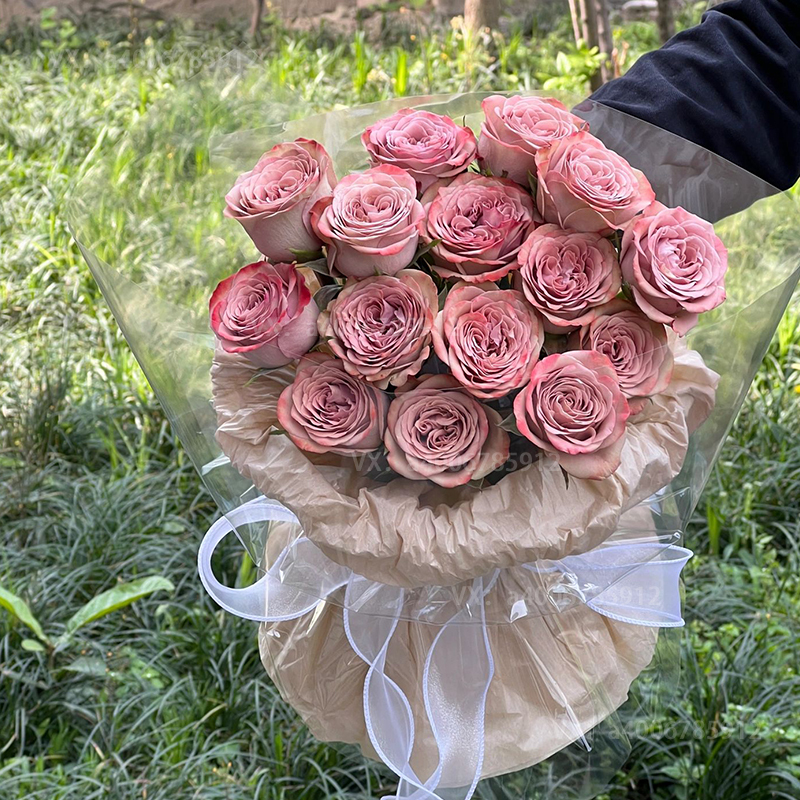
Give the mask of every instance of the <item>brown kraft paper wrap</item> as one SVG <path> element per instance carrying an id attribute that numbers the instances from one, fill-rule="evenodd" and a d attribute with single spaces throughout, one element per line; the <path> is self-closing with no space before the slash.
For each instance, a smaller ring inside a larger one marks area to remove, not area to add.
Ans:
<path id="1" fill-rule="evenodd" d="M 508 620 L 514 598 L 526 597 L 527 615 L 512 622 L 486 625 L 495 669 L 486 699 L 483 778 L 513 772 L 543 761 L 578 739 L 615 711 L 627 698 L 631 683 L 652 660 L 659 633 L 658 629 L 615 621 L 576 601 L 559 611 L 551 604 L 547 577 L 520 568 L 504 570 L 486 600 L 488 617 L 504 618 L 495 606 L 502 606 Z M 365 726 L 363 688 L 368 666 L 355 654 L 347 638 L 343 622 L 342 596 L 338 595 L 297 620 L 261 625 L 258 637 L 263 665 L 287 702 L 295 708 L 315 738 L 357 744 L 365 755 L 377 760 Z M 387 675 L 398 684 L 413 708 L 416 735 L 411 764 L 417 775 L 426 776 L 436 767 L 437 748 L 425 713 L 422 691 L 425 658 L 441 626 L 401 616 L 387 653 Z M 268 560 L 271 564 L 293 534 L 292 526 L 278 526 L 267 543 Z M 644 534 L 648 527 L 654 535 L 652 518 L 647 508 L 639 508 L 625 518 Z"/>

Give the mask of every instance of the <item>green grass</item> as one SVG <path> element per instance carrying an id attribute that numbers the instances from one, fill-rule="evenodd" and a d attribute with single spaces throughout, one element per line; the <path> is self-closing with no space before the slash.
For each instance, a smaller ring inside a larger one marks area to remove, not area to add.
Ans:
<path id="1" fill-rule="evenodd" d="M 385 25 L 380 46 L 366 36 L 338 37 L 326 31 L 292 34 L 269 20 L 255 52 L 238 31 L 162 24 L 146 28 L 101 20 L 74 25 L 55 20 L 11 31 L 0 42 L 0 477 L 0 585 L 24 598 L 50 641 L 62 636 L 69 616 L 102 592 L 152 574 L 169 578 L 175 590 L 156 592 L 80 628 L 61 648 L 36 648 L 32 631 L 0 610 L 0 798 L 146 800 L 364 797 L 391 788 L 389 776 L 348 750 L 317 744 L 278 695 L 260 665 L 253 626 L 220 612 L 204 594 L 195 575 L 195 548 L 216 510 L 166 421 L 69 234 L 70 190 L 97 162 L 109 163 L 119 179 L 190 170 L 204 170 L 207 156 L 192 149 L 154 152 L 152 164 L 119 145 L 122 135 L 174 88 L 236 47 L 259 63 L 280 96 L 293 98 L 293 113 L 373 101 L 397 94 L 542 87 L 582 92 L 594 58 L 568 44 L 565 19 L 549 28 L 476 42 L 456 28 L 428 31 L 410 16 L 409 23 Z M 676 700 L 635 732 L 633 756 L 608 789 L 609 798 L 687 800 L 794 797 L 800 795 L 800 578 L 800 310 L 785 317 L 701 503 L 688 541 L 700 554 L 689 567 L 686 582 L 689 625 L 681 640 L 684 670 Z M 110 251 L 128 242 L 131 264 L 144 279 L 165 252 L 196 251 L 206 211 L 188 231 L 158 235 L 164 253 L 136 247 L 136 232 L 124 214 L 109 206 L 105 245 Z M 217 571 L 232 584 L 249 570 L 234 547 L 223 550 Z M 653 43 L 652 29 L 638 25 L 616 33 L 631 44 L 629 59 Z M 165 193 L 161 199 L 201 206 L 200 199 Z M 185 285 L 187 274 L 177 269 L 174 285 Z"/>

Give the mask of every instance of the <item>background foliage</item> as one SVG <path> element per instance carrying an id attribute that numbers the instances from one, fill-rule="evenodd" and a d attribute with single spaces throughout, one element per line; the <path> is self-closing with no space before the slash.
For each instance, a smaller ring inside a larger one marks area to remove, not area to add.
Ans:
<path id="1" fill-rule="evenodd" d="M 196 546 L 215 510 L 165 420 L 72 241 L 65 219 L 70 188 L 96 156 L 115 152 L 121 135 L 154 101 L 233 48 L 246 47 L 240 29 L 157 23 L 146 29 L 102 18 L 74 23 L 46 13 L 39 24 L 9 30 L 0 41 L 0 512 L 3 527 L 0 571 L 0 798 L 143 800 L 360 797 L 381 790 L 382 775 L 369 771 L 352 753 L 316 743 L 280 699 L 259 663 L 253 626 L 223 614 L 203 593 L 194 569 Z M 698 800 L 800 796 L 800 581 L 800 310 L 795 306 L 784 319 L 700 506 L 688 540 L 699 554 L 686 574 L 688 626 L 682 639 L 684 671 L 677 700 L 634 739 L 634 755 L 608 791 L 608 798 Z M 288 31 L 272 18 L 265 21 L 254 57 L 262 61 L 275 83 L 320 109 L 398 95 L 471 89 L 565 89 L 583 93 L 597 55 L 571 43 L 569 20 L 561 17 L 502 33 L 473 36 L 457 24 L 435 28 L 411 12 L 378 19 L 378 34 Z M 622 70 L 658 41 L 651 23 L 637 23 L 614 31 Z M 230 548 L 217 567 L 230 583 L 252 579 L 252 564 Z M 690 8 L 682 24 L 697 18 Z"/>

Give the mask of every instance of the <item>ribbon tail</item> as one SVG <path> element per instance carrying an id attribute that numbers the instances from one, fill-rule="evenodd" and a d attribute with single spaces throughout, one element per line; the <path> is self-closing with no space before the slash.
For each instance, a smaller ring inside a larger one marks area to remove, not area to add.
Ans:
<path id="1" fill-rule="evenodd" d="M 441 627 L 429 651 L 423 677 L 423 694 L 426 711 L 438 751 L 438 766 L 426 785 L 435 789 L 438 800 L 467 800 L 472 797 L 482 773 L 485 748 L 485 716 L 487 696 L 494 673 L 494 661 L 487 629 L 484 599 L 494 582 L 495 577 L 475 579 L 469 603 Z"/>
<path id="2" fill-rule="evenodd" d="M 475 580 L 469 602 L 439 629 L 427 655 L 423 675 L 423 693 L 425 708 L 436 748 L 437 762 L 433 772 L 423 781 L 411 766 L 415 734 L 414 716 L 410 703 L 400 688 L 385 672 L 387 651 L 398 624 L 403 602 L 403 590 L 378 584 L 353 575 L 349 583 L 345 600 L 345 628 L 352 648 L 369 666 L 364 686 L 364 713 L 370 742 L 378 755 L 399 778 L 395 800 L 468 800 L 475 791 L 483 767 L 486 700 L 494 669 L 485 616 L 484 597 L 490 586 L 481 579 Z"/>
<path id="3" fill-rule="evenodd" d="M 398 624 L 405 596 L 402 588 L 376 583 L 353 574 L 348 581 L 343 616 L 346 635 L 355 653 L 369 666 L 364 682 L 363 697 L 365 724 L 370 742 L 379 757 L 399 778 L 398 795 L 402 791 L 406 797 L 425 788 L 410 766 L 415 737 L 414 717 L 410 702 L 396 682 L 389 678 L 385 670 L 388 649 Z"/>

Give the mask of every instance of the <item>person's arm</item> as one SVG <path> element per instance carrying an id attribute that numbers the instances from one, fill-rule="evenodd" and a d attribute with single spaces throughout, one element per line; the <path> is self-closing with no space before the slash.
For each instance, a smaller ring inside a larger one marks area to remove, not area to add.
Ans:
<path id="1" fill-rule="evenodd" d="M 800 177 L 800 0 L 732 0 L 707 11 L 701 24 L 678 34 L 661 48 L 640 58 L 626 75 L 601 87 L 590 99 L 649 122 L 709 149 L 780 189 L 790 188 Z"/>

